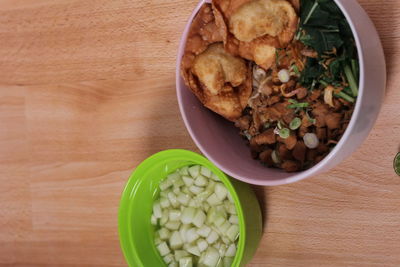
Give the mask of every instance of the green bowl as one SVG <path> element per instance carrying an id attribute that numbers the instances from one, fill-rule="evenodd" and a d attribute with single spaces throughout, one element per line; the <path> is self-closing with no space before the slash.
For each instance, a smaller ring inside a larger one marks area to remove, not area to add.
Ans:
<path id="1" fill-rule="evenodd" d="M 167 175 L 184 166 L 196 164 L 202 165 L 208 168 L 217 175 L 227 188 L 234 199 L 239 220 L 240 234 L 238 242 L 237 253 L 232 264 L 235 267 L 243 266 L 251 260 L 258 246 L 262 233 L 262 222 L 259 204 L 255 196 L 250 187 L 246 184 L 228 177 L 222 172 L 212 163 L 201 155 L 190 151 L 182 150 L 167 150 L 155 154 L 143 161 L 131 175 L 122 195 L 118 217 L 118 223 L 120 242 L 124 255 L 129 266 L 158 267 L 166 266 L 158 252 L 154 243 L 154 227 L 150 222 L 153 202 L 159 192 L 158 185 Z"/>

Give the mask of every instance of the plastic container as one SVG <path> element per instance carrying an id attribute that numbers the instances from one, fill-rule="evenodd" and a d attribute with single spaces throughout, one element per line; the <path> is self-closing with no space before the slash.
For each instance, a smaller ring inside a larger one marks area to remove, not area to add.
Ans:
<path id="1" fill-rule="evenodd" d="M 118 219 L 120 243 L 127 262 L 129 266 L 140 267 L 159 267 L 166 266 L 158 252 L 154 243 L 154 227 L 150 222 L 153 202 L 159 193 L 158 185 L 167 175 L 184 166 L 198 164 L 206 167 L 216 174 L 225 185 L 234 199 L 239 220 L 240 230 L 237 252 L 232 266 L 236 267 L 243 266 L 251 260 L 258 246 L 262 233 L 262 222 L 259 204 L 251 188 L 246 184 L 228 177 L 206 158 L 194 152 L 183 150 L 166 150 L 153 155 L 142 162 L 136 169 L 131 176 L 123 192 L 120 204 Z"/>

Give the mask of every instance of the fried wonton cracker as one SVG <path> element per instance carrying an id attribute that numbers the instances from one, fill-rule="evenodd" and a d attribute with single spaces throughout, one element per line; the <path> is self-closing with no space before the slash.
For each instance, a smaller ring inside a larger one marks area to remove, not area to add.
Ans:
<path id="1" fill-rule="evenodd" d="M 244 108 L 245 108 L 252 89 L 251 83 L 252 79 L 250 64 L 243 59 L 230 54 L 225 50 L 222 42 L 222 38 L 217 30 L 210 4 L 205 4 L 200 10 L 194 19 L 190 29 L 184 54 L 182 59 L 181 72 L 186 84 L 193 92 L 200 101 L 208 108 L 229 120 L 234 121 L 240 117 Z"/>
<path id="2" fill-rule="evenodd" d="M 292 40 L 297 29 L 298 19 L 296 12 L 291 3 L 285 0 L 213 0 L 213 10 L 217 26 L 223 39 L 226 50 L 234 55 L 238 55 L 247 59 L 255 61 L 256 64 L 266 69 L 270 68 L 275 60 L 275 53 L 277 48 L 284 48 Z M 298 0 L 292 0 L 293 4 Z"/>

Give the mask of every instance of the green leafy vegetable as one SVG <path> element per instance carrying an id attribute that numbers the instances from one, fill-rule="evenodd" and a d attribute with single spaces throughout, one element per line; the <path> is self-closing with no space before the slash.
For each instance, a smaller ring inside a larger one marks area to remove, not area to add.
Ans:
<path id="1" fill-rule="evenodd" d="M 359 68 L 357 58 L 357 52 L 352 31 L 346 19 L 341 11 L 334 1 L 330 0 L 303 0 L 301 5 L 300 16 L 300 25 L 296 38 L 301 41 L 304 45 L 310 47 L 318 53 L 318 58 L 308 58 L 304 69 L 301 74 L 300 81 L 302 85 L 307 87 L 311 90 L 319 84 L 326 86 L 330 84 L 336 87 L 343 87 L 343 82 L 347 82 L 351 90 L 351 96 L 346 92 L 347 96 L 354 99 L 358 94 L 358 90 Z M 347 97 L 342 94 L 342 98 Z"/>

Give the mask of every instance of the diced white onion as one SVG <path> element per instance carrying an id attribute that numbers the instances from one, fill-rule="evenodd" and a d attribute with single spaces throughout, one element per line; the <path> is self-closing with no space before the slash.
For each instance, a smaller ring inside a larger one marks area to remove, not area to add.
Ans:
<path id="1" fill-rule="evenodd" d="M 169 218 L 168 210 L 163 210 L 162 215 L 160 219 L 160 225 L 163 226 L 168 222 Z"/>
<path id="2" fill-rule="evenodd" d="M 188 195 L 182 193 L 178 193 L 180 194 L 177 194 L 177 199 L 179 203 L 186 206 L 187 205 L 188 205 L 190 199 Z"/>
<path id="3" fill-rule="evenodd" d="M 182 258 L 189 256 L 189 253 L 183 250 L 175 250 L 174 255 L 175 260 L 178 261 Z"/>
<path id="4" fill-rule="evenodd" d="M 174 259 L 175 258 L 171 255 L 173 254 L 169 254 L 165 256 L 164 255 L 163 259 L 166 264 L 167 264 L 171 263 Z"/>
<path id="5" fill-rule="evenodd" d="M 186 166 L 184 167 L 182 167 L 179 171 L 180 175 L 183 175 L 181 176 L 185 175 L 189 175 L 188 168 L 190 167 Z"/>
<path id="6" fill-rule="evenodd" d="M 186 239 L 187 243 L 191 243 L 199 238 L 199 236 L 196 230 L 196 228 L 190 228 L 186 233 Z"/>
<path id="7" fill-rule="evenodd" d="M 183 167 L 167 176 L 160 184 L 160 198 L 153 203 L 153 213 L 150 220 L 152 225 L 161 227 L 154 235 L 155 244 L 166 265 L 174 267 L 181 266 L 185 267 L 198 266 L 211 267 L 225 267 L 230 266 L 236 253 L 236 243 L 239 233 L 239 220 L 233 199 L 227 188 L 214 173 L 204 166 L 196 165 L 189 167 Z"/>
<path id="8" fill-rule="evenodd" d="M 223 201 L 227 196 L 228 191 L 227 190 L 225 186 L 221 183 L 217 183 L 215 186 L 215 193 L 217 197 L 220 201 Z"/>
<path id="9" fill-rule="evenodd" d="M 220 256 L 218 252 L 218 250 L 213 247 L 210 246 L 206 251 L 203 259 L 202 262 L 205 266 L 215 266 L 217 265 L 219 260 L 220 260 Z"/>
<path id="10" fill-rule="evenodd" d="M 184 257 L 186 258 L 181 258 L 179 261 L 179 267 L 192 267 L 193 265 L 192 258 L 190 257 Z"/>
<path id="11" fill-rule="evenodd" d="M 206 240 L 209 244 L 213 244 L 216 240 L 218 240 L 219 237 L 217 233 L 213 230 L 211 232 L 206 239 Z"/>
<path id="12" fill-rule="evenodd" d="M 193 185 L 189 187 L 189 191 L 196 195 L 202 192 L 204 189 L 195 185 Z"/>
<path id="13" fill-rule="evenodd" d="M 161 218 L 162 214 L 162 212 L 161 207 L 159 202 L 158 201 L 154 203 L 153 208 L 153 214 L 155 217 L 156 218 Z"/>
<path id="14" fill-rule="evenodd" d="M 216 205 L 221 203 L 221 201 L 214 192 L 213 194 L 209 195 L 211 196 L 207 198 L 207 201 L 211 206 Z"/>
<path id="15" fill-rule="evenodd" d="M 207 185 L 208 180 L 209 179 L 203 176 L 204 175 L 199 175 L 195 180 L 195 185 L 198 186 L 203 187 Z"/>
<path id="16" fill-rule="evenodd" d="M 226 235 L 232 242 L 235 241 L 238 236 L 239 232 L 239 227 L 236 225 L 231 225 L 231 226 L 227 231 Z"/>
<path id="17" fill-rule="evenodd" d="M 167 228 L 170 230 L 178 230 L 180 226 L 181 222 L 177 221 L 170 221 L 166 223 L 165 226 Z"/>
<path id="18" fill-rule="evenodd" d="M 166 208 L 170 206 L 170 202 L 168 198 L 164 197 L 161 197 L 160 200 L 160 204 L 162 208 Z"/>
<path id="19" fill-rule="evenodd" d="M 231 215 L 229 218 L 229 222 L 233 224 L 239 224 L 238 217 L 235 215 Z"/>
<path id="20" fill-rule="evenodd" d="M 153 225 L 157 225 L 157 218 L 153 215 L 151 215 L 151 224 Z"/>
<path id="21" fill-rule="evenodd" d="M 183 176 L 182 179 L 184 183 L 187 187 L 191 187 L 189 186 L 193 185 L 194 181 L 194 179 L 188 176 Z"/>
<path id="22" fill-rule="evenodd" d="M 206 225 L 204 225 L 198 229 L 197 232 L 200 236 L 206 238 L 210 233 L 211 232 L 211 228 Z"/>
<path id="23" fill-rule="evenodd" d="M 201 166 L 200 173 L 204 176 L 208 178 L 210 178 L 212 173 L 211 170 L 210 170 L 206 167 L 205 166 Z"/>
<path id="24" fill-rule="evenodd" d="M 188 169 L 189 173 L 193 178 L 197 178 L 198 174 L 199 176 L 200 170 L 200 166 L 198 165 L 194 165 L 196 166 L 193 166 Z"/>
<path id="25" fill-rule="evenodd" d="M 176 221 L 180 220 L 181 212 L 180 210 L 170 210 L 169 213 L 169 220 L 172 221 Z"/>
<path id="26" fill-rule="evenodd" d="M 157 246 L 158 251 L 159 251 L 161 256 L 164 256 L 170 253 L 170 250 L 166 242 L 164 242 L 162 243 Z"/>
<path id="27" fill-rule="evenodd" d="M 184 224 L 188 224 L 192 223 L 196 211 L 195 208 L 191 207 L 186 207 L 188 208 L 184 208 L 181 214 L 181 222 Z"/>
<path id="28" fill-rule="evenodd" d="M 225 256 L 230 257 L 234 257 L 236 253 L 236 246 L 235 244 L 231 244 L 227 249 L 225 253 Z"/>
<path id="29" fill-rule="evenodd" d="M 200 209 L 198 209 L 194 217 L 192 222 L 195 226 L 199 228 L 199 227 L 203 226 L 204 223 L 206 219 L 206 216 L 204 212 Z"/>
<path id="30" fill-rule="evenodd" d="M 172 249 L 174 249 L 174 250 L 182 247 L 183 243 L 183 242 L 180 235 L 178 231 L 177 231 L 173 232 L 173 233 L 170 238 L 169 243 Z"/>
<path id="31" fill-rule="evenodd" d="M 200 252 L 202 252 L 208 248 L 208 244 L 204 239 L 200 239 L 197 241 L 197 245 Z"/>
<path id="32" fill-rule="evenodd" d="M 201 254 L 201 253 L 198 247 L 196 246 L 198 245 L 191 245 L 193 246 L 189 246 L 187 249 L 187 251 L 191 254 L 196 256 L 200 256 Z"/>

